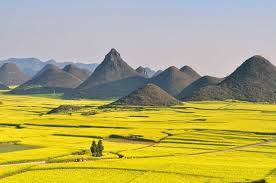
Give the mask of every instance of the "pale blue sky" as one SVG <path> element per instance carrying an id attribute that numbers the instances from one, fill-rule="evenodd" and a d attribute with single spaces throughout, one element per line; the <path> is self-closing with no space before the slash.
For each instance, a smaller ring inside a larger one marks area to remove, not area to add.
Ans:
<path id="1" fill-rule="evenodd" d="M 5 59 L 11 57 L 37 57 L 44 60 L 52 58 L 62 61 L 67 60 L 73 60 L 85 62 L 101 62 L 105 54 L 113 47 L 120 52 L 124 60 L 134 67 L 141 65 L 151 67 L 155 69 L 164 69 L 172 65 L 179 67 L 188 64 L 200 73 L 218 76 L 224 76 L 228 74 L 237 66 L 247 58 L 255 54 L 259 54 L 264 56 L 276 65 L 276 0 L 270 0 L 137 0 L 44 0 L 0 0 L 0 59 Z"/>

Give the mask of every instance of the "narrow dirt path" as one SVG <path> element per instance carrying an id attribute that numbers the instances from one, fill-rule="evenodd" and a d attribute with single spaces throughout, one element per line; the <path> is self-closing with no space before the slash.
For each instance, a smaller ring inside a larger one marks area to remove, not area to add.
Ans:
<path id="1" fill-rule="evenodd" d="M 46 164 L 46 161 L 31 161 L 29 162 L 16 163 L 4 164 L 0 165 L 0 168 L 3 167 L 15 166 L 20 165 L 33 165 Z"/>
<path id="2" fill-rule="evenodd" d="M 209 154 L 214 153 L 225 152 L 229 152 L 238 150 L 243 149 L 254 147 L 261 146 L 266 144 L 270 144 L 271 143 L 276 142 L 276 139 L 270 139 L 272 140 L 263 141 L 265 142 L 260 142 L 252 144 L 245 145 L 231 148 L 219 150 L 210 151 L 197 153 L 191 154 L 189 155 L 196 155 Z"/>

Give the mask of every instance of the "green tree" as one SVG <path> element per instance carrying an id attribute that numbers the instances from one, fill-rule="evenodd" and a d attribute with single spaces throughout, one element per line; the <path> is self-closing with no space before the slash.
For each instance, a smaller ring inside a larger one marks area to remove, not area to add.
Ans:
<path id="1" fill-rule="evenodd" d="M 90 150 L 92 154 L 92 156 L 97 156 L 97 148 L 98 150 L 97 145 L 94 139 L 91 145 Z"/>
<path id="2" fill-rule="evenodd" d="M 102 140 L 99 140 L 97 144 L 95 140 L 93 140 L 91 145 L 90 150 L 92 154 L 92 156 L 96 157 L 100 157 L 104 154 L 103 153 L 104 148 Z"/>
<path id="3" fill-rule="evenodd" d="M 102 140 L 99 140 L 97 146 L 97 156 L 100 157 L 104 154 L 103 153 L 104 148 Z"/>

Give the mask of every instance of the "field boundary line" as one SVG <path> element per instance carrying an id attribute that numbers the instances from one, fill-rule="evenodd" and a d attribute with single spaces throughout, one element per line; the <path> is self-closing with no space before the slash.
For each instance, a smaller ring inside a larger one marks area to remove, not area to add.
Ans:
<path id="1" fill-rule="evenodd" d="M 196 155 L 209 154 L 223 152 L 229 152 L 238 150 L 243 149 L 254 147 L 263 146 L 261 145 L 269 144 L 275 142 L 276 142 L 276 139 L 270 139 L 272 140 L 267 140 L 265 141 L 252 144 L 250 144 L 234 147 L 226 149 L 218 150 L 203 152 L 191 154 L 189 155 Z"/>
<path id="2" fill-rule="evenodd" d="M 77 167 L 69 166 L 67 167 L 55 167 L 37 168 L 28 170 L 28 172 L 31 171 L 39 171 L 56 170 L 72 170 L 81 169 L 85 169 L 90 170 L 88 169 L 95 170 L 121 170 L 139 172 L 147 173 L 151 172 L 155 173 L 172 174 L 180 175 L 184 176 L 188 175 L 189 176 L 201 177 L 214 178 L 224 178 L 220 176 L 209 176 L 198 174 L 186 173 L 182 172 L 164 171 L 160 170 L 142 169 L 131 168 L 115 167 L 104 167 L 106 166 L 100 167 Z"/>

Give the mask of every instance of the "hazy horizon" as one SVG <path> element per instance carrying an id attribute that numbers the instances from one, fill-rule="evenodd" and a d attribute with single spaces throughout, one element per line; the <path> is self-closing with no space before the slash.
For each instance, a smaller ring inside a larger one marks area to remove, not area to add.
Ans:
<path id="1" fill-rule="evenodd" d="M 45 60 L 54 59 L 58 61 L 72 61 L 88 63 L 100 63 L 111 48 L 116 48 L 127 63 L 134 68 L 141 65 L 155 69 L 165 69 L 172 65 L 181 67 L 187 64 L 203 75 L 210 75 L 222 77 L 229 74 L 244 61 L 254 55 L 262 55 L 276 65 L 276 23 L 276 1 L 246 0 L 229 1 L 225 0 L 191 1 L 174 0 L 170 1 L 160 0 L 147 1 L 143 0 L 133 1 L 119 0 L 115 2 L 80 0 L 39 1 L 31 0 L 3 0 L 0 4 L 0 23 L 1 27 L 0 34 L 0 61 L 12 57 L 20 58 L 33 57 Z"/>

